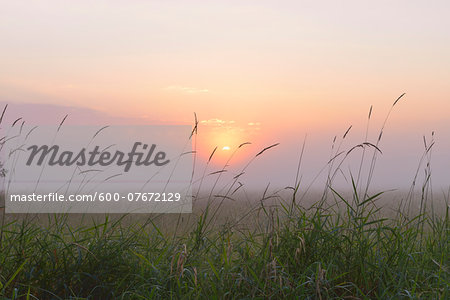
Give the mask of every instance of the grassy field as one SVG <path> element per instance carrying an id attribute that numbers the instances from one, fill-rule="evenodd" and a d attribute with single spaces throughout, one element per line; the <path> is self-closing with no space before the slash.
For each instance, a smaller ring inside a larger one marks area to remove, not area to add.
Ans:
<path id="1" fill-rule="evenodd" d="M 327 165 L 328 178 L 323 190 L 304 200 L 309 188 L 301 186 L 298 175 L 294 185 L 281 191 L 262 190 L 245 202 L 235 197 L 236 182 L 232 182 L 227 192 L 221 195 L 196 193 L 193 214 L 136 216 L 132 215 L 30 215 L 14 216 L 2 214 L 0 228 L 0 297 L 7 299 L 244 299 L 252 298 L 321 299 L 446 299 L 450 298 L 450 270 L 449 197 L 433 198 L 431 186 L 430 151 L 433 144 L 426 145 L 418 170 L 424 169 L 426 175 L 422 183 L 416 182 L 388 211 L 383 203 L 389 202 L 388 196 L 381 192 L 369 193 L 379 145 L 384 126 L 375 144 L 365 142 L 342 152 L 338 146 Z M 333 187 L 334 180 L 348 154 L 356 149 L 362 149 L 361 165 L 368 164 L 368 171 L 363 180 L 361 174 L 349 175 L 349 187 L 343 193 Z"/>
<path id="2" fill-rule="evenodd" d="M 211 207 L 188 220 L 178 220 L 178 216 L 171 216 L 163 222 L 156 217 L 132 222 L 132 216 L 97 217 L 87 222 L 88 216 L 77 225 L 66 215 L 49 215 L 44 226 L 31 216 L 3 224 L 1 228 L 0 276 L 0 291 L 2 296 L 11 299 L 51 299 L 84 298 L 97 299 L 120 298 L 128 299 L 167 298 L 231 299 L 236 298 L 307 298 L 316 299 L 339 298 L 357 299 L 372 298 L 384 299 L 388 298 L 445 299 L 449 297 L 449 209 L 442 215 L 423 213 L 408 217 L 399 212 L 395 218 L 382 218 L 372 199 L 361 201 L 357 199 L 340 199 L 345 211 L 325 202 L 319 202 L 306 210 L 291 200 L 290 205 L 266 206 L 261 204 L 241 217 L 253 226 L 243 226 L 241 220 L 234 218 L 219 224 L 210 222 L 216 208 Z M 162 230 L 159 224 L 173 224 L 170 230 Z M 353 206 L 344 203 L 355 201 Z"/>

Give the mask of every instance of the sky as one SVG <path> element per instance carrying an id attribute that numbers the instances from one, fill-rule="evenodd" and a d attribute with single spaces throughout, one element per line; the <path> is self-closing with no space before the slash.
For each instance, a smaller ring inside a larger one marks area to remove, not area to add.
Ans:
<path id="1" fill-rule="evenodd" d="M 31 122 L 58 121 L 69 111 L 76 122 L 112 121 L 141 124 L 193 124 L 195 112 L 199 122 L 199 133 L 195 145 L 203 160 L 218 146 L 214 159 L 218 166 L 225 163 L 233 151 L 245 141 L 253 144 L 241 147 L 230 163 L 238 170 L 263 148 L 276 143 L 281 144 L 262 155 L 250 166 L 248 180 L 258 184 L 272 183 L 291 185 L 295 175 L 301 146 L 306 136 L 306 146 L 302 171 L 309 180 L 329 161 L 334 136 L 341 138 L 348 127 L 353 125 L 341 149 L 348 149 L 364 141 L 369 109 L 373 106 L 368 141 L 375 143 L 384 120 L 394 101 L 403 93 L 407 93 L 397 104 L 389 118 L 380 147 L 383 153 L 378 160 L 377 176 L 381 187 L 409 186 L 423 151 L 423 135 L 429 137 L 434 130 L 436 143 L 433 155 L 435 182 L 442 189 L 450 185 L 450 56 L 450 3 L 446 1 L 139 1 L 0 1 L 0 101 L 12 105 L 11 118 L 26 115 Z"/>

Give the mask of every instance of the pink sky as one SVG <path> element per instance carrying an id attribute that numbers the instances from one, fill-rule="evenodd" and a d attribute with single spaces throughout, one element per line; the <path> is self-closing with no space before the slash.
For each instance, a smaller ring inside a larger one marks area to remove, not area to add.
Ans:
<path id="1" fill-rule="evenodd" d="M 450 185 L 446 171 L 450 166 L 450 41 L 448 12 L 450 8 L 448 1 L 319 1 L 221 1 L 90 1 L 1 1 L 0 20 L 0 101 L 12 104 L 27 103 L 36 104 L 33 111 L 21 111 L 32 119 L 37 114 L 46 119 L 57 118 L 49 105 L 54 105 L 63 116 L 65 107 L 70 107 L 79 120 L 88 121 L 90 115 L 102 116 L 99 120 L 119 119 L 124 122 L 154 122 L 192 124 L 194 111 L 202 123 L 197 147 L 204 153 L 210 153 L 215 146 L 233 148 L 243 142 L 253 143 L 238 161 L 251 157 L 262 147 L 278 142 L 282 143 L 255 165 L 255 176 L 265 182 L 291 180 L 302 138 L 308 133 L 306 172 L 320 169 L 329 156 L 332 137 L 343 134 L 348 126 L 354 125 L 347 147 L 363 141 L 367 113 L 372 104 L 374 108 L 370 139 L 375 140 L 382 122 L 394 100 L 402 93 L 407 93 L 392 114 L 383 143 L 384 154 L 380 166 L 380 182 L 388 186 L 392 182 L 409 185 L 422 151 L 422 137 L 436 130 L 436 181 L 442 186 Z M 271 170 L 272 176 L 264 176 L 262 170 Z M 222 160 L 229 152 L 221 150 Z M 398 164 L 394 172 L 389 169 L 393 164 Z"/>

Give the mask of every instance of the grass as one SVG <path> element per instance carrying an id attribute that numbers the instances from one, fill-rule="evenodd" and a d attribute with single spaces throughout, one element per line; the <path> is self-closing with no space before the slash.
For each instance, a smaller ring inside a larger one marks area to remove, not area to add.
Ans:
<path id="1" fill-rule="evenodd" d="M 267 187 L 248 209 L 233 215 L 227 211 L 227 203 L 235 199 L 235 191 L 241 187 L 235 177 L 222 195 L 215 195 L 214 187 L 203 197 L 197 192 L 197 213 L 190 215 L 154 215 L 137 221 L 133 215 L 117 216 L 80 216 L 79 225 L 69 215 L 27 216 L 12 219 L 2 216 L 0 244 L 0 297 L 7 299 L 176 299 L 245 299 L 249 298 L 326 299 L 332 298 L 347 299 L 448 299 L 450 295 L 449 196 L 442 200 L 445 208 L 438 213 L 434 211 L 430 162 L 433 142 L 425 142 L 425 150 L 409 193 L 401 199 L 393 214 L 389 215 L 380 203 L 388 196 L 382 192 L 370 193 L 370 187 L 386 119 L 377 141 L 373 144 L 366 138 L 362 144 L 346 150 L 335 140 L 329 161 L 324 168 L 327 172 L 326 186 L 311 205 L 305 207 L 305 198 L 311 186 L 301 186 L 301 154 L 294 186 L 279 192 L 270 192 Z M 350 193 L 341 192 L 333 183 L 343 163 L 357 148 L 362 150 L 361 164 L 357 166 L 357 175 L 347 174 Z M 426 174 L 422 184 L 418 182 L 418 174 L 423 168 Z M 272 145 L 262 150 L 254 158 L 270 150 L 277 145 Z M 369 165 L 364 179 L 363 165 L 368 158 Z M 208 163 L 200 179 L 199 190 L 208 167 Z M 216 185 L 224 172 L 216 172 Z M 417 211 L 412 209 L 416 202 L 420 204 Z"/>

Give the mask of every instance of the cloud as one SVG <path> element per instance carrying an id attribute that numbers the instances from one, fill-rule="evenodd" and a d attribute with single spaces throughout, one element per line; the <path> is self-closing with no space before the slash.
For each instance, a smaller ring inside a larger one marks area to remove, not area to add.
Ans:
<path id="1" fill-rule="evenodd" d="M 235 123 L 235 121 L 231 120 L 228 121 L 215 118 L 212 119 L 206 120 L 204 120 L 200 121 L 201 124 L 206 125 L 217 126 L 221 126 L 230 125 Z"/>
<path id="2" fill-rule="evenodd" d="M 53 104 L 39 103 L 14 102 L 10 103 L 0 100 L 0 107 L 1 111 L 8 104 L 2 123 L 11 124 L 20 117 L 26 124 L 41 125 L 58 125 L 67 114 L 68 116 L 64 124 L 73 125 L 137 125 L 160 124 L 171 124 L 171 122 L 161 120 L 153 119 L 151 115 L 142 115 L 137 117 L 131 116 L 114 116 L 102 111 L 84 107 Z"/>
<path id="3" fill-rule="evenodd" d="M 260 127 L 261 123 L 259 122 L 250 122 L 245 125 L 240 125 L 233 120 L 224 120 L 216 118 L 211 119 L 199 121 L 201 125 L 208 126 L 215 130 L 219 130 L 224 129 L 238 132 L 249 133 L 253 133 L 260 130 Z"/>
<path id="4" fill-rule="evenodd" d="M 189 87 L 173 85 L 174 86 L 169 86 L 164 89 L 166 90 L 173 91 L 188 94 L 194 94 L 203 93 L 207 93 L 210 91 L 207 89 L 201 88 Z"/>

